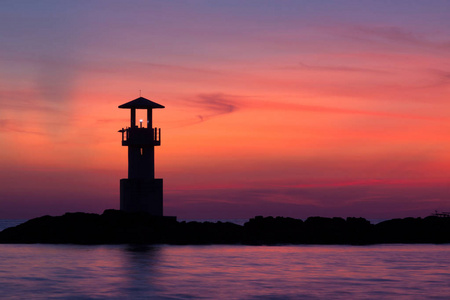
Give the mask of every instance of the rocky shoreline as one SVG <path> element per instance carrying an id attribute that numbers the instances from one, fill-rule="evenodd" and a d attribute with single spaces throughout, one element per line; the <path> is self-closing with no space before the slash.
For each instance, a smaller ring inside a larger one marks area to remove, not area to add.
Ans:
<path id="1" fill-rule="evenodd" d="M 89 245 L 110 244 L 162 244 L 185 245 L 216 244 L 267 245 L 292 244 L 326 244 L 365 245 L 385 243 L 450 243 L 450 218 L 444 217 L 430 216 L 425 218 L 409 218 L 388 220 L 377 224 L 372 224 L 364 218 L 335 218 L 311 217 L 304 221 L 297 219 L 282 217 L 264 217 L 258 216 L 251 219 L 243 225 L 226 222 L 178 222 L 175 217 L 156 217 L 140 213 L 128 213 L 116 210 L 105 210 L 103 214 L 79 213 L 67 213 L 62 216 L 45 216 L 33 219 L 14 227 L 8 228 L 0 232 L 0 243 L 34 243 L 57 244 L 85 244 Z"/>

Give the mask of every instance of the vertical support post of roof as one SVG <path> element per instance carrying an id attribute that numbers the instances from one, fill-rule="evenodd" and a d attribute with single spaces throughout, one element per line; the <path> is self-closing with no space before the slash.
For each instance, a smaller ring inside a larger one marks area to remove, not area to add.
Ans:
<path id="1" fill-rule="evenodd" d="M 147 128 L 152 128 L 152 110 L 153 109 L 149 108 L 147 110 Z"/>
<path id="2" fill-rule="evenodd" d="M 130 125 L 131 128 L 135 127 L 136 121 L 136 110 L 135 108 L 131 108 L 131 112 Z"/>

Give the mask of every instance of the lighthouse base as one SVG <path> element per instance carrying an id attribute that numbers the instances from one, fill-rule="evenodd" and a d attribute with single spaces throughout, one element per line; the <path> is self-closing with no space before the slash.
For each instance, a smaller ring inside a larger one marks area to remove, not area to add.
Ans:
<path id="1" fill-rule="evenodd" d="M 163 179 L 120 179 L 120 210 L 128 212 L 143 212 L 158 216 L 163 216 Z"/>

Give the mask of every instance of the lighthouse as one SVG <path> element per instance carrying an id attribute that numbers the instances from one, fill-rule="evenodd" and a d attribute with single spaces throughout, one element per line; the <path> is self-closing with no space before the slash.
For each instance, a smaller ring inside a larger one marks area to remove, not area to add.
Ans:
<path id="1" fill-rule="evenodd" d="M 142 97 L 140 97 L 117 107 L 123 109 L 130 109 L 130 126 L 119 130 L 122 134 L 122 146 L 128 147 L 128 178 L 120 179 L 120 210 L 130 212 L 145 212 L 155 216 L 163 216 L 163 180 L 155 178 L 154 155 L 155 146 L 160 146 L 161 142 L 161 129 L 153 128 L 152 119 L 152 115 L 153 109 L 157 109 L 164 108 L 164 106 Z M 136 109 L 146 110 L 147 120 L 139 120 L 138 125 L 136 122 Z"/>

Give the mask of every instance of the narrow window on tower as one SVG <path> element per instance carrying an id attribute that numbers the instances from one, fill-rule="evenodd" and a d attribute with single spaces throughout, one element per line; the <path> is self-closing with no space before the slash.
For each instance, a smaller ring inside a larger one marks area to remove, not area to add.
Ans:
<path id="1" fill-rule="evenodd" d="M 142 157 L 143 153 L 143 148 L 140 148 L 140 154 Z"/>

